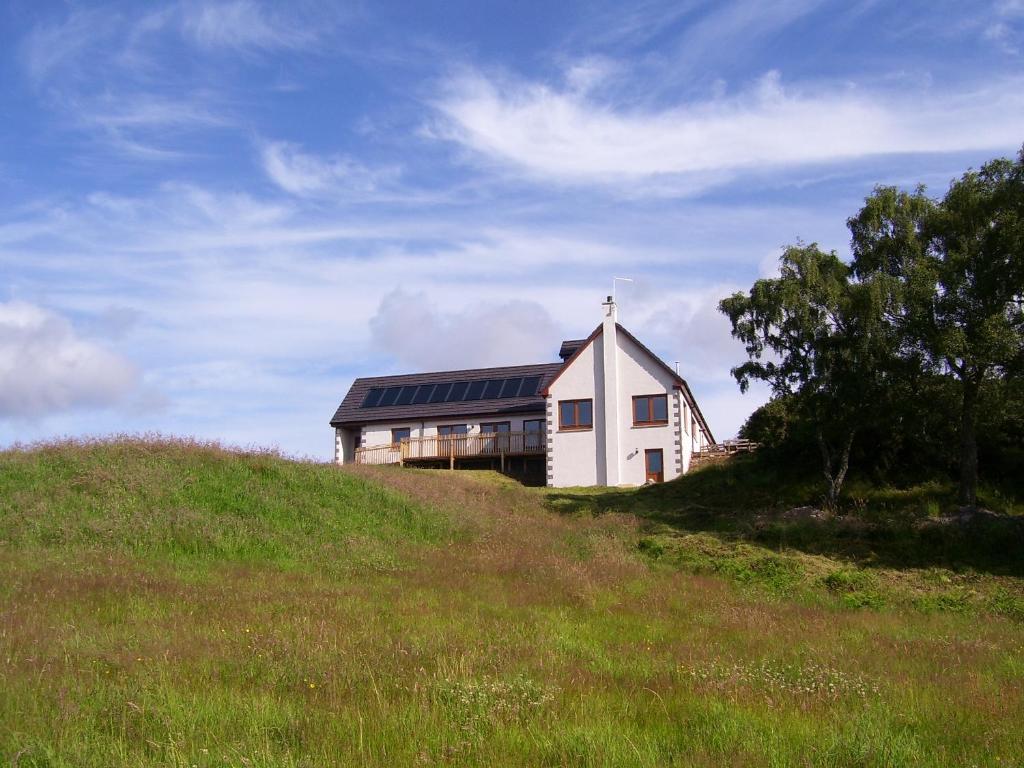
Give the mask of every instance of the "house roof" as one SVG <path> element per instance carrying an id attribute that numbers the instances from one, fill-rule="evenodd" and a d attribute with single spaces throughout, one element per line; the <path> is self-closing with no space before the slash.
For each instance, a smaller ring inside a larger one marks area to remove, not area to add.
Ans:
<path id="1" fill-rule="evenodd" d="M 559 357 L 564 361 L 570 357 L 581 347 L 587 343 L 587 339 L 578 339 L 574 340 L 564 340 L 561 344 L 559 352 Z"/>
<path id="2" fill-rule="evenodd" d="M 352 426 L 375 422 L 394 421 L 415 421 L 451 417 L 499 415 L 545 411 L 545 399 L 542 394 L 548 382 L 562 367 L 562 363 L 485 368 L 361 378 L 355 380 L 330 422 L 333 427 Z M 367 396 L 372 389 L 385 389 L 393 387 L 408 387 L 459 382 L 488 381 L 519 378 L 539 377 L 538 385 L 532 393 L 525 396 L 429 403 L 367 407 Z"/>
<path id="3" fill-rule="evenodd" d="M 377 422 L 414 421 L 475 416 L 495 416 L 544 411 L 550 386 L 602 332 L 604 325 L 599 325 L 586 339 L 563 341 L 560 352 L 564 362 L 554 363 L 358 378 L 354 382 L 330 422 L 332 427 L 348 427 Z M 367 406 L 367 396 L 371 390 L 459 382 L 486 381 L 536 376 L 540 379 L 534 393 L 526 396 L 401 405 Z M 683 391 L 696 417 L 712 443 L 714 438 L 686 381 L 619 323 L 616 330 L 630 339 L 672 378 L 676 387 Z"/>

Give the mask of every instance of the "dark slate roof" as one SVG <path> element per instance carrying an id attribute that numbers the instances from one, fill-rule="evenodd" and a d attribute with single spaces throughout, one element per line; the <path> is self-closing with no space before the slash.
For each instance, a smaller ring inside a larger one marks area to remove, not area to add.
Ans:
<path id="1" fill-rule="evenodd" d="M 587 343 L 587 339 L 577 339 L 573 340 L 566 340 L 562 341 L 558 356 L 564 361 L 570 357 L 581 347 Z"/>
<path id="2" fill-rule="evenodd" d="M 545 398 L 541 393 L 562 367 L 562 363 L 543 364 L 462 370 L 361 378 L 355 380 L 330 422 L 332 427 L 353 426 L 374 422 L 397 421 L 412 421 L 450 417 L 483 416 L 545 411 Z M 406 385 L 417 385 L 458 381 L 505 378 L 532 375 L 542 376 L 536 395 L 525 397 L 412 405 L 363 408 L 362 404 L 370 388 Z"/>

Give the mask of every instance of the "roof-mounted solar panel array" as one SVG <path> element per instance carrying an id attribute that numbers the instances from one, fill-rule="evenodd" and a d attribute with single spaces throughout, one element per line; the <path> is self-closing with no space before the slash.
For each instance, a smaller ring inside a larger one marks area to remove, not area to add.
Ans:
<path id="1" fill-rule="evenodd" d="M 421 384 L 408 384 L 400 386 L 370 388 L 363 401 L 362 408 L 368 408 L 430 404 L 445 402 L 462 402 L 480 400 L 506 399 L 520 397 L 530 397 L 536 395 L 541 379 L 539 375 L 494 379 Z"/>

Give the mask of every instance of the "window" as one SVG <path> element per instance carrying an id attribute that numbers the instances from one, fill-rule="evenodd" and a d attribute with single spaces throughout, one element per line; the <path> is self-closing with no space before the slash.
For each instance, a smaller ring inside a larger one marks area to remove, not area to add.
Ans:
<path id="1" fill-rule="evenodd" d="M 391 439 L 392 445 L 397 447 L 401 441 L 401 440 L 410 438 L 411 434 L 410 428 L 392 428 L 391 433 Z"/>
<path id="2" fill-rule="evenodd" d="M 493 422 L 491 423 L 482 423 L 480 426 L 481 435 L 486 436 L 481 438 L 481 449 L 485 451 L 495 452 L 502 451 L 508 452 L 510 448 L 510 422 Z"/>
<path id="3" fill-rule="evenodd" d="M 458 424 L 454 425 L 442 425 L 437 427 L 437 431 L 438 435 L 443 436 L 463 435 L 468 434 L 468 428 L 466 424 Z"/>
<path id="4" fill-rule="evenodd" d="M 544 446 L 546 438 L 546 421 L 543 419 L 534 419 L 532 420 L 524 420 L 523 425 L 523 431 L 526 433 L 524 437 L 524 449 L 536 451 L 540 449 Z"/>
<path id="5" fill-rule="evenodd" d="M 593 425 L 593 408 L 591 399 L 584 400 L 571 400 L 559 401 L 559 427 L 563 430 L 591 429 Z"/>
<path id="6" fill-rule="evenodd" d="M 500 433 L 506 433 L 510 432 L 511 423 L 507 421 L 505 422 L 483 423 L 481 425 L 481 434 Z"/>
<path id="7" fill-rule="evenodd" d="M 659 425 L 668 424 L 667 395 L 661 395 L 646 395 L 633 397 L 633 418 L 634 426 Z"/>

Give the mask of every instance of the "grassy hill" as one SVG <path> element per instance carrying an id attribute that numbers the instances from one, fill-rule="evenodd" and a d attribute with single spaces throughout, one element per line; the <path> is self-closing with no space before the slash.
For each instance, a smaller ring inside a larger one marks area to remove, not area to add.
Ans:
<path id="1" fill-rule="evenodd" d="M 122 441 L 0 452 L 0 761 L 19 766 L 628 765 L 1014 765 L 1024 760 L 1024 593 L 1013 529 L 921 524 L 936 512 L 927 491 L 866 500 L 856 517 L 828 519 L 789 511 L 810 492 L 745 463 L 704 469 L 676 483 L 634 491 L 526 489 L 495 475 L 364 468 L 356 471 L 180 442 Z"/>

